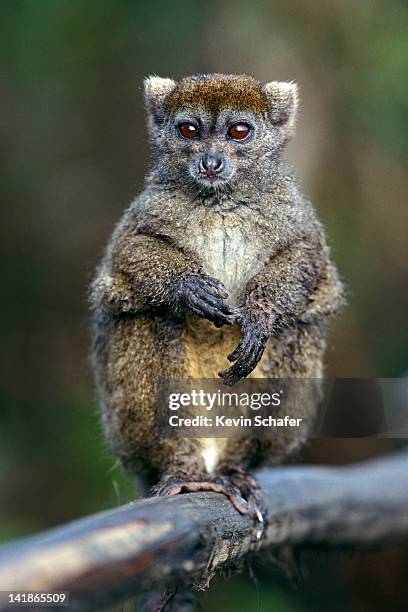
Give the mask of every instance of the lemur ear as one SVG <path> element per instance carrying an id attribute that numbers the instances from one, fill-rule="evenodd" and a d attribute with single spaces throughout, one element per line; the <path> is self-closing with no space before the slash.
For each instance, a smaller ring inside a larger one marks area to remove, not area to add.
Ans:
<path id="1" fill-rule="evenodd" d="M 272 81 L 264 85 L 264 91 L 268 99 L 270 108 L 269 114 L 272 122 L 275 124 L 285 126 L 289 131 L 293 131 L 296 121 L 299 102 L 298 88 L 297 84 L 293 82 L 288 82 Z"/>
<path id="2" fill-rule="evenodd" d="M 169 78 L 163 78 L 155 76 L 150 76 L 145 78 L 144 83 L 144 95 L 146 108 L 148 113 L 155 123 L 160 123 L 163 116 L 163 107 L 164 101 L 168 94 L 173 90 L 176 85 L 175 81 Z"/>

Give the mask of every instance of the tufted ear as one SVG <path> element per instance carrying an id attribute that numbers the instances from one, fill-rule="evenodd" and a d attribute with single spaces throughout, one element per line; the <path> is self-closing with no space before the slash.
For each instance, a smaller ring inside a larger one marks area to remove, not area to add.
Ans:
<path id="1" fill-rule="evenodd" d="M 175 81 L 169 78 L 163 78 L 155 76 L 150 76 L 145 78 L 144 83 L 144 94 L 146 109 L 149 115 L 149 119 L 153 120 L 154 123 L 159 124 L 162 120 L 164 109 L 163 107 L 165 99 L 169 93 L 173 90 L 176 85 Z"/>
<path id="2" fill-rule="evenodd" d="M 284 126 L 291 136 L 296 122 L 299 102 L 298 88 L 296 83 L 289 82 L 272 81 L 264 85 L 264 91 L 268 100 L 270 109 L 269 113 L 271 120 L 274 124 Z"/>

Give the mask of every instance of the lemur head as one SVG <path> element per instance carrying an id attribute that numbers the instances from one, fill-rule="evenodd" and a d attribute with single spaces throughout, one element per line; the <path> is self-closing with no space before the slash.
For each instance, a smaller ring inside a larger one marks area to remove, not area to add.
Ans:
<path id="1" fill-rule="evenodd" d="M 160 172 L 165 175 L 167 181 L 197 187 L 202 191 L 221 191 L 224 187 L 248 181 L 253 184 L 261 183 L 280 155 L 281 150 L 293 133 L 296 119 L 298 100 L 296 84 L 274 81 L 263 84 L 251 77 L 243 75 L 210 74 L 187 77 L 177 83 L 169 78 L 149 77 L 145 80 L 145 97 L 150 135 Z"/>

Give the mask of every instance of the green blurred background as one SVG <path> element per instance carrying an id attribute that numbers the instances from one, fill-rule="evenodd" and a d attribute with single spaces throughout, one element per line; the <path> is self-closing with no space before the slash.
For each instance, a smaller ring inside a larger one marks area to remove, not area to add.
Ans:
<path id="1" fill-rule="evenodd" d="M 0 7 L 0 142 L 2 198 L 1 266 L 0 469 L 0 540 L 5 541 L 132 499 L 134 487 L 121 471 L 102 439 L 88 360 L 89 336 L 86 290 L 115 220 L 142 186 L 148 155 L 141 86 L 145 74 L 176 77 L 197 72 L 246 72 L 264 80 L 297 80 L 302 92 L 302 111 L 296 136 L 287 153 L 327 227 L 333 253 L 349 289 L 349 305 L 334 327 L 328 358 L 328 371 L 335 376 L 403 376 L 408 371 L 408 250 L 407 169 L 408 147 L 408 6 L 406 1 L 334 0 L 261 1 L 225 0 L 190 1 L 106 0 L 2 0 Z M 408 600 L 403 564 L 408 558 L 406 546 L 375 553 L 357 553 L 352 560 L 320 560 L 308 563 L 309 579 L 295 587 L 276 570 L 257 568 L 264 610 L 399 610 Z M 230 580 L 218 579 L 210 592 L 199 597 L 205 610 L 257 610 L 257 592 L 247 572 Z M 304 460 L 329 463 L 346 462 L 389 451 L 391 442 L 325 440 L 306 449 Z"/>

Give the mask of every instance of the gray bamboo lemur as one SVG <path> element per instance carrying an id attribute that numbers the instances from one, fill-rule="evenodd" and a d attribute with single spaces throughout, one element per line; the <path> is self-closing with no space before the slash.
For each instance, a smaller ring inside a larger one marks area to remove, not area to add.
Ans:
<path id="1" fill-rule="evenodd" d="M 301 442 L 281 434 L 272 439 L 184 439 L 159 437 L 155 429 L 156 393 L 160 379 L 214 378 L 219 374 L 228 386 L 247 376 L 281 378 L 322 377 L 326 317 L 337 310 L 342 300 L 342 286 L 330 257 L 322 227 L 310 202 L 303 197 L 282 159 L 282 150 L 294 131 L 298 101 L 296 84 L 281 82 L 262 84 L 249 76 L 213 74 L 184 78 L 178 83 L 166 78 L 150 77 L 144 81 L 149 133 L 155 155 L 144 191 L 130 206 L 115 229 L 90 292 L 94 321 L 94 365 L 100 396 L 105 432 L 117 456 L 128 469 L 158 483 L 158 494 L 173 494 L 201 489 L 223 491 L 243 513 L 249 509 L 242 497 L 250 497 L 250 478 L 244 472 L 262 463 L 279 462 Z M 295 416 L 313 417 L 317 410 L 315 402 L 297 402 Z"/>

